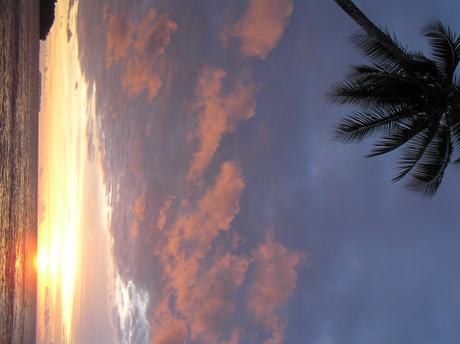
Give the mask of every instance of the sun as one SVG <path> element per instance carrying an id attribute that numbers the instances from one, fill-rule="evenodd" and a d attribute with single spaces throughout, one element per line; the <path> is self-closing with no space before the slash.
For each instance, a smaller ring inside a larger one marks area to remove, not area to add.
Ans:
<path id="1" fill-rule="evenodd" d="M 41 272 L 44 273 L 45 269 L 46 270 L 48 263 L 48 259 L 47 255 L 45 251 L 42 251 L 38 257 L 37 260 L 37 264 Z"/>

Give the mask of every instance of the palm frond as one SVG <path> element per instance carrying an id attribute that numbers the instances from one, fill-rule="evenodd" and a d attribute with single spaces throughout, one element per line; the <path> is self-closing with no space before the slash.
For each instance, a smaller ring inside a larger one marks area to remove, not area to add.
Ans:
<path id="1" fill-rule="evenodd" d="M 399 65 L 391 66 L 381 65 L 373 63 L 372 65 L 362 64 L 351 66 L 350 72 L 345 75 L 346 78 L 351 78 L 358 77 L 364 75 L 384 75 L 391 76 L 397 78 L 402 78 L 406 80 L 407 76 L 403 68 Z"/>
<path id="2" fill-rule="evenodd" d="M 428 96 L 424 96 L 416 84 L 411 79 L 397 75 L 375 72 L 371 72 L 373 68 L 369 66 L 368 73 L 357 74 L 358 71 L 364 71 L 364 67 L 360 66 L 356 66 L 353 72 L 355 76 L 344 81 L 333 84 L 327 95 L 331 101 L 341 104 L 350 104 L 359 106 L 363 108 L 371 107 L 377 104 L 381 105 L 396 106 L 404 104 L 411 104 L 415 106 L 428 100 Z"/>
<path id="3" fill-rule="evenodd" d="M 454 149 L 459 147 L 460 145 L 460 104 L 456 105 L 458 106 L 448 108 L 447 112 L 446 110 L 446 115 L 448 116 L 450 125 L 451 125 L 451 132 L 452 142 Z"/>
<path id="4" fill-rule="evenodd" d="M 430 198 L 434 196 L 442 180 L 445 170 L 451 159 L 453 151 L 450 134 L 450 130 L 448 125 L 440 125 L 433 139 L 428 146 L 421 160 L 410 173 L 412 179 L 404 186 L 410 190 L 421 193 L 425 197 Z"/>
<path id="5" fill-rule="evenodd" d="M 439 81 L 442 81 L 442 74 L 437 66 L 436 62 L 422 55 L 416 54 L 411 54 L 412 64 L 415 74 L 421 81 L 432 89 L 432 91 L 437 92 L 442 91 L 442 86 L 443 84 Z M 425 90 L 421 89 L 422 93 Z"/>
<path id="6" fill-rule="evenodd" d="M 433 59 L 427 58 L 423 53 L 410 51 L 403 47 L 394 36 L 390 35 L 386 29 L 380 30 L 357 9 L 340 5 L 367 33 L 355 33 L 349 40 L 370 60 L 371 64 L 360 64 L 352 67 L 345 80 L 335 84 L 329 89 L 328 98 L 335 103 L 358 106 L 358 111 L 353 112 L 332 128 L 333 138 L 344 143 L 359 143 L 365 138 L 379 136 L 368 156 L 380 155 L 402 147 L 402 154 L 398 161 L 398 171 L 392 182 L 398 181 L 407 175 L 411 178 L 405 187 L 431 198 L 436 192 L 440 184 L 446 168 L 451 161 L 453 150 L 460 147 L 460 85 L 454 73 L 460 61 L 460 36 L 444 25 L 435 17 L 425 25 L 422 32 L 428 40 L 433 52 Z M 460 164 L 460 157 L 454 162 Z"/>
<path id="7" fill-rule="evenodd" d="M 415 166 L 423 156 L 430 143 L 436 134 L 439 124 L 440 123 L 434 122 L 425 128 L 413 137 L 408 145 L 404 148 L 398 161 L 398 168 L 399 172 L 390 181 L 395 182 L 400 180 L 408 174 Z"/>
<path id="8" fill-rule="evenodd" d="M 375 63 L 390 66 L 400 65 L 395 56 L 379 41 L 372 37 L 359 31 L 350 36 L 349 41 L 357 48 L 367 57 Z M 402 54 L 406 54 L 407 50 L 404 48 L 402 46 L 396 38 L 391 36 L 386 29 L 381 30 L 388 38 L 394 42 L 396 47 L 398 47 Z"/>
<path id="9" fill-rule="evenodd" d="M 344 143 L 360 143 L 364 138 L 375 136 L 383 132 L 388 132 L 400 126 L 404 117 L 412 115 L 414 111 L 408 108 L 407 109 L 389 108 L 379 108 L 372 110 L 356 111 L 339 122 L 332 130 L 334 139 L 341 141 Z"/>
<path id="10" fill-rule="evenodd" d="M 434 17 L 423 27 L 422 32 L 425 37 L 427 37 L 432 49 L 435 60 L 443 74 L 446 82 L 450 85 L 455 72 L 455 70 L 460 60 L 460 37 L 448 27 L 445 27 L 438 18 Z"/>
<path id="11" fill-rule="evenodd" d="M 341 104 L 349 104 L 358 106 L 363 107 L 372 107 L 375 101 L 371 92 L 363 85 L 360 82 L 353 79 L 344 81 L 338 82 L 331 86 L 331 87 L 326 95 L 331 102 Z"/>
<path id="12" fill-rule="evenodd" d="M 365 157 L 372 157 L 384 154 L 392 151 L 404 145 L 427 128 L 433 119 L 425 114 L 419 114 L 420 108 L 409 108 L 399 110 L 401 118 L 391 131 L 385 132 L 382 136 L 382 138 L 375 143 L 372 149 Z"/>
<path id="13" fill-rule="evenodd" d="M 457 157 L 456 159 L 452 161 L 452 164 L 456 165 L 458 168 L 458 166 L 460 162 L 460 157 Z"/>

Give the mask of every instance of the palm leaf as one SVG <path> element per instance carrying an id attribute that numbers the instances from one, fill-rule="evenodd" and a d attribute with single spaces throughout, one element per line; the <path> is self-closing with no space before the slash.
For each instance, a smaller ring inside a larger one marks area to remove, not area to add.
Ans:
<path id="1" fill-rule="evenodd" d="M 450 86 L 457 66 L 460 60 L 460 37 L 449 28 L 443 25 L 438 18 L 434 17 L 423 27 L 422 31 L 423 35 L 427 37 L 432 49 L 435 60 L 443 74 L 446 83 Z"/>
<path id="2" fill-rule="evenodd" d="M 411 104 L 415 106 L 429 97 L 423 98 L 417 85 L 409 78 L 382 73 L 369 73 L 357 75 L 355 72 L 358 68 L 363 70 L 363 67 L 357 66 L 354 72 L 356 76 L 345 81 L 339 82 L 333 85 L 330 89 L 328 95 L 331 101 L 341 104 L 350 104 L 359 106 L 363 108 L 371 107 L 377 104 L 381 104 L 396 106 L 403 104 Z"/>
<path id="3" fill-rule="evenodd" d="M 371 61 L 370 65 L 362 64 L 354 66 L 344 81 L 334 84 L 330 89 L 328 95 L 330 100 L 337 103 L 357 106 L 358 110 L 350 114 L 333 127 L 333 138 L 346 143 L 358 143 L 368 137 L 380 136 L 368 156 L 374 156 L 386 153 L 402 147 L 402 154 L 398 161 L 398 171 L 392 182 L 409 175 L 410 179 L 406 187 L 427 197 L 432 197 L 436 192 L 441 182 L 445 170 L 452 158 L 453 150 L 460 147 L 460 83 L 456 79 L 455 70 L 460 61 L 460 37 L 434 17 L 423 29 L 423 34 L 427 38 L 432 49 L 434 58 L 430 59 L 420 52 L 412 52 L 403 47 L 396 38 L 391 36 L 386 29 L 379 29 L 349 1 L 337 2 L 367 33 L 358 32 L 351 36 L 350 41 Z M 455 162 L 460 164 L 460 156 Z"/>
<path id="4" fill-rule="evenodd" d="M 433 197 L 437 190 L 442 180 L 445 170 L 451 159 L 453 151 L 452 143 L 451 142 L 450 129 L 448 125 L 440 125 L 433 139 L 428 146 L 422 159 L 411 172 L 411 181 L 405 185 L 407 189 L 420 193 L 425 197 Z"/>
<path id="5" fill-rule="evenodd" d="M 372 65 L 362 64 L 351 66 L 350 73 L 346 74 L 346 78 L 352 78 L 364 75 L 384 75 L 391 76 L 397 78 L 402 78 L 406 80 L 408 79 L 407 73 L 405 71 L 401 66 L 397 65 L 386 65 L 373 63 Z"/>
<path id="6" fill-rule="evenodd" d="M 430 143 L 436 134 L 438 127 L 439 123 L 433 122 L 428 126 L 421 131 L 412 137 L 410 144 L 402 151 L 401 157 L 398 162 L 398 168 L 399 172 L 390 180 L 393 182 L 399 181 L 409 173 L 415 166 L 420 160 L 424 154 Z"/>
<path id="7" fill-rule="evenodd" d="M 460 146 L 460 104 L 457 105 L 450 108 L 447 112 L 447 116 L 449 117 L 449 121 L 451 124 L 451 134 L 454 148 L 456 148 Z"/>
<path id="8" fill-rule="evenodd" d="M 398 125 L 392 130 L 384 134 L 382 138 L 374 144 L 374 146 L 370 152 L 366 157 L 372 157 L 384 154 L 392 151 L 402 146 L 407 143 L 417 135 L 424 131 L 429 126 L 429 122 L 434 120 L 425 114 L 421 115 L 418 108 L 411 108 L 409 109 L 402 109 L 400 110 L 402 117 L 398 122 Z"/>
<path id="9" fill-rule="evenodd" d="M 370 36 L 359 31 L 350 36 L 349 40 L 354 46 L 360 50 L 367 57 L 375 63 L 384 65 L 389 66 L 393 66 L 400 65 L 396 58 L 381 42 Z M 407 52 L 401 45 L 397 40 L 396 37 L 391 37 L 391 36 L 386 29 L 381 30 L 388 38 L 394 42 L 396 47 L 398 47 L 403 55 Z"/>
<path id="10" fill-rule="evenodd" d="M 383 132 L 387 132 L 401 125 L 401 119 L 412 114 L 414 110 L 391 108 L 389 109 L 383 108 L 372 110 L 356 111 L 340 121 L 332 130 L 334 139 L 341 141 L 344 143 L 358 143 L 368 137 L 374 136 Z"/>

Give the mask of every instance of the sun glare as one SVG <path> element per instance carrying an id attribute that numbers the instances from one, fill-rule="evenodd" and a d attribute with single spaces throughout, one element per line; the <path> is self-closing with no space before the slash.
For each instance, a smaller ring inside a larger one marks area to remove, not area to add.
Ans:
<path id="1" fill-rule="evenodd" d="M 38 272 L 37 342 L 71 343 L 73 336 L 73 327 L 78 319 L 76 293 L 78 268 L 80 260 L 80 241 L 81 217 L 86 205 L 82 204 L 84 167 L 86 163 L 86 140 L 85 136 L 87 107 L 87 86 L 83 79 L 78 59 L 78 43 L 75 35 L 69 36 L 68 32 L 76 33 L 76 16 L 78 9 L 78 1 L 71 1 L 73 6 L 69 7 L 69 0 L 58 0 L 55 10 L 56 18 L 61 18 L 61 26 L 55 24 L 46 41 L 41 44 L 40 50 L 42 81 L 42 89 L 40 113 L 40 125 L 39 164 L 41 173 L 39 179 L 39 201 L 46 213 L 39 225 L 37 267 Z"/>
<path id="2" fill-rule="evenodd" d="M 50 262 L 49 263 L 50 267 L 49 268 L 53 275 L 53 277 L 57 275 L 60 256 L 60 255 L 58 243 L 54 242 L 53 243 L 50 250 L 49 257 Z M 56 241 L 58 240 L 53 240 Z"/>
<path id="3" fill-rule="evenodd" d="M 42 251 L 38 257 L 37 260 L 37 264 L 39 268 L 41 273 L 44 273 L 47 267 L 48 263 L 48 258 L 45 251 Z"/>

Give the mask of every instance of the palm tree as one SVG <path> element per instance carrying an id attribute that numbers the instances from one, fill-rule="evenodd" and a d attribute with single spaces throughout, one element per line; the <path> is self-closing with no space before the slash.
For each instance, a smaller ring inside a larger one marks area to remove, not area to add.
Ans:
<path id="1" fill-rule="evenodd" d="M 380 29 L 367 18 L 350 0 L 334 0 L 366 33 L 358 33 L 351 36 L 351 40 L 371 61 L 370 65 L 360 64 L 353 67 L 346 80 L 332 86 L 329 93 L 331 100 L 343 104 L 351 104 L 360 108 L 343 119 L 333 128 L 334 138 L 345 143 L 357 143 L 368 137 L 378 137 L 368 157 L 380 155 L 402 147 L 402 151 L 398 164 L 398 171 L 392 181 L 397 181 L 408 175 L 410 180 L 406 185 L 408 189 L 419 192 L 426 197 L 434 196 L 441 182 L 446 168 L 451 161 L 454 150 L 460 146 L 460 83 L 456 78 L 455 70 L 460 60 L 460 37 L 436 18 L 431 19 L 422 29 L 423 36 L 427 37 L 433 52 L 433 59 L 426 58 L 422 53 L 409 51 L 401 45 L 395 37 L 390 35 L 386 29 Z M 453 162 L 460 163 L 460 157 Z"/>

